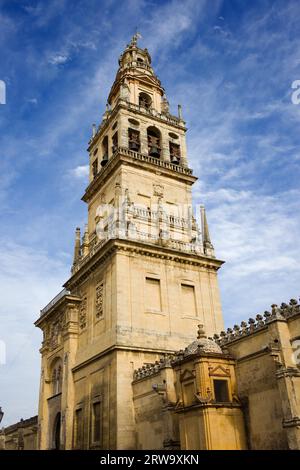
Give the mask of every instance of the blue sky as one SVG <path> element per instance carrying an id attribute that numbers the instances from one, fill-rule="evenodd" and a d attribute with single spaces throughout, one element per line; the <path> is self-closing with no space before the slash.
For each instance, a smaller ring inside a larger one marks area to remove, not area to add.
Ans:
<path id="1" fill-rule="evenodd" d="M 292 82 L 300 78 L 300 5 L 298 1 L 192 0 L 154 1 L 86 0 L 0 0 L 0 77 L 7 85 L 7 105 L 0 105 L 0 323 L 0 339 L 7 345 L 7 362 L 0 366 L 0 403 L 5 413 L 3 425 L 37 414 L 41 333 L 33 325 L 40 309 L 57 293 L 68 276 L 72 260 L 74 229 L 86 222 L 86 206 L 80 199 L 87 184 L 87 146 L 93 122 L 100 123 L 108 93 L 116 72 L 119 55 L 137 27 L 142 33 L 141 46 L 149 48 L 155 70 L 163 83 L 173 111 L 181 102 L 188 129 L 188 147 L 190 164 L 199 178 L 194 190 L 195 203 L 206 205 L 212 238 L 218 257 L 227 261 L 219 275 L 226 327 L 266 310 L 272 302 L 281 303 L 299 295 L 299 248 L 300 218 L 299 214 L 300 106 L 291 103 Z"/>

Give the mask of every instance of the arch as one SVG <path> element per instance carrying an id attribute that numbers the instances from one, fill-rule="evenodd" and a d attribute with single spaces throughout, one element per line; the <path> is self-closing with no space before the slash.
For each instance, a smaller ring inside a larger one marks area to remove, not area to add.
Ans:
<path id="1" fill-rule="evenodd" d="M 180 145 L 171 141 L 170 140 L 169 145 L 170 161 L 174 164 L 178 164 L 180 163 L 181 155 Z"/>
<path id="2" fill-rule="evenodd" d="M 151 126 L 147 128 L 148 149 L 148 155 L 156 158 L 160 158 L 161 154 L 161 134 L 159 130 L 155 126 Z"/>
<path id="3" fill-rule="evenodd" d="M 105 166 L 108 161 L 108 137 L 107 135 L 103 138 L 102 145 L 102 158 L 101 165 L 102 167 Z"/>
<path id="4" fill-rule="evenodd" d="M 128 145 L 129 149 L 135 151 L 135 152 L 139 152 L 140 150 L 140 133 L 138 130 L 130 128 L 128 128 Z"/>
<path id="5" fill-rule="evenodd" d="M 144 92 L 140 92 L 139 95 L 139 106 L 144 108 L 149 109 L 151 108 L 152 102 L 151 96 Z"/>
<path id="6" fill-rule="evenodd" d="M 51 381 L 52 395 L 56 395 L 62 392 L 62 373 L 63 369 L 62 364 L 62 360 L 60 357 L 56 357 L 51 363 L 49 372 L 50 379 Z"/>
<path id="7" fill-rule="evenodd" d="M 60 438 L 61 428 L 61 414 L 62 413 L 58 412 L 55 418 L 53 428 L 53 449 L 58 450 L 60 450 L 61 446 Z"/>

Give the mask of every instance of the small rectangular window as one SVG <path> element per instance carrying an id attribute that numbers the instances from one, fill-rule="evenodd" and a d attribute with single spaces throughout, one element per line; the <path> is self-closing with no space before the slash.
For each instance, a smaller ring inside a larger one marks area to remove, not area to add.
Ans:
<path id="1" fill-rule="evenodd" d="M 214 393 L 216 402 L 229 402 L 228 383 L 228 381 L 226 380 L 213 380 L 214 388 Z"/>
<path id="2" fill-rule="evenodd" d="M 74 430 L 74 445 L 76 449 L 81 449 L 83 445 L 83 412 L 82 408 L 80 408 L 75 411 Z"/>
<path id="3" fill-rule="evenodd" d="M 197 315 L 196 304 L 195 291 L 195 287 L 192 285 L 185 284 L 181 284 L 181 303 L 183 316 L 184 315 L 193 317 Z"/>
<path id="4" fill-rule="evenodd" d="M 160 280 L 155 278 L 146 277 L 145 299 L 145 304 L 146 310 L 158 311 L 159 313 L 161 310 L 161 299 Z"/>
<path id="5" fill-rule="evenodd" d="M 92 430 L 93 443 L 99 443 L 101 438 L 101 403 L 99 400 L 98 402 L 94 402 L 92 406 L 92 424 L 93 432 Z"/>

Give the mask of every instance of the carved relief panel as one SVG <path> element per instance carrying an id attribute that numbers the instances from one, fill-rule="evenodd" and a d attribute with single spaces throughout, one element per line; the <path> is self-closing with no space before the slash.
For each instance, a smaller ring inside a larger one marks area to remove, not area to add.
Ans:
<path id="1" fill-rule="evenodd" d="M 99 319 L 103 317 L 104 313 L 103 305 L 104 291 L 104 283 L 105 282 L 101 281 L 96 284 L 96 296 L 95 307 L 96 305 L 95 311 L 96 319 Z"/>
<path id="2" fill-rule="evenodd" d="M 80 304 L 79 311 L 79 326 L 81 330 L 85 328 L 87 323 L 87 296 L 84 296 Z"/>

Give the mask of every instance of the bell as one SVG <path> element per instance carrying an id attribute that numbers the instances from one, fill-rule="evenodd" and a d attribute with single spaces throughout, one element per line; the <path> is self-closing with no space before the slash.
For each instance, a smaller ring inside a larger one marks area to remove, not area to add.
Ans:
<path id="1" fill-rule="evenodd" d="M 149 151 L 149 155 L 151 156 L 158 157 L 160 156 L 160 154 L 159 150 L 157 146 L 151 146 Z"/>
<path id="2" fill-rule="evenodd" d="M 172 155 L 171 158 L 171 163 L 175 164 L 179 164 L 180 159 L 178 159 L 180 158 L 174 155 Z"/>
<path id="3" fill-rule="evenodd" d="M 108 160 L 108 156 L 106 153 L 103 157 L 102 161 L 101 162 L 101 166 L 103 167 L 107 164 Z"/>
<path id="4" fill-rule="evenodd" d="M 130 141 L 129 146 L 129 148 L 132 150 L 136 150 L 136 152 L 139 148 L 138 144 L 136 144 L 138 143 L 134 141 Z"/>

